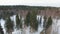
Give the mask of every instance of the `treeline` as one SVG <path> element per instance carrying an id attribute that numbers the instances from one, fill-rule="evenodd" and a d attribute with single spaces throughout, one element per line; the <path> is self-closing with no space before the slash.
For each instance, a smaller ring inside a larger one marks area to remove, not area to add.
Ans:
<path id="1" fill-rule="evenodd" d="M 14 15 L 16 13 L 9 11 L 1 11 L 0 16 L 0 20 L 1 18 L 6 19 L 6 17 L 9 17 Z"/>
<path id="2" fill-rule="evenodd" d="M 0 10 L 4 10 L 11 9 L 20 9 L 24 10 L 28 10 L 32 9 L 30 10 L 35 9 L 39 9 L 37 10 L 41 9 L 39 10 L 44 10 L 48 8 L 49 9 L 54 8 L 58 8 L 56 7 L 49 7 L 37 6 L 31 6 L 19 5 L 14 5 L 12 6 L 0 6 Z"/>

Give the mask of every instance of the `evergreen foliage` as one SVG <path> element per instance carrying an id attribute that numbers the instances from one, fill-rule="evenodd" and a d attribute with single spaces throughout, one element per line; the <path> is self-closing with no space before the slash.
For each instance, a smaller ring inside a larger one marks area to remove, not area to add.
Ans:
<path id="1" fill-rule="evenodd" d="M 52 20 L 51 15 L 48 19 L 47 23 L 45 24 L 47 24 L 46 27 L 47 29 L 51 24 L 52 26 Z"/>
<path id="2" fill-rule="evenodd" d="M 28 26 L 29 26 L 30 22 L 30 12 L 28 12 L 28 13 L 25 20 L 25 25 Z"/>
<path id="3" fill-rule="evenodd" d="M 30 17 L 30 25 L 33 29 L 37 30 L 38 28 L 38 22 L 36 18 L 36 14 L 38 14 L 34 11 L 32 11 Z"/>
<path id="4" fill-rule="evenodd" d="M 15 29 L 13 28 L 14 24 L 13 21 L 11 21 L 10 17 L 8 17 L 5 24 L 6 30 L 9 34 L 11 32 Z"/>
<path id="5" fill-rule="evenodd" d="M 17 29 L 22 28 L 21 16 L 20 15 L 20 20 L 18 15 L 17 13 L 16 18 L 16 27 L 19 28 Z"/>

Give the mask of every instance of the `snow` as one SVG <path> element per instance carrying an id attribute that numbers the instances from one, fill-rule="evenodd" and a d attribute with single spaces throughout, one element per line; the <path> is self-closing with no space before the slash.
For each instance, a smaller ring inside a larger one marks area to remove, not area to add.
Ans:
<path id="1" fill-rule="evenodd" d="M 5 26 L 4 28 L 5 20 L 1 19 L 0 18 L 0 22 L 3 29 L 4 33 L 6 33 Z"/>
<path id="2" fill-rule="evenodd" d="M 52 31 L 51 34 L 56 34 L 54 33 L 60 34 L 60 19 L 54 18 L 56 19 L 53 19 L 52 27 Z"/>

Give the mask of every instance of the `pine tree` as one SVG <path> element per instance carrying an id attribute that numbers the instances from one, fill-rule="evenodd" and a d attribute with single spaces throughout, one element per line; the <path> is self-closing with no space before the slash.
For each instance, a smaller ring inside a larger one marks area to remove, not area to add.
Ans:
<path id="1" fill-rule="evenodd" d="M 47 23 L 45 24 L 47 24 L 46 27 L 47 28 L 52 24 L 52 20 L 51 15 L 48 19 Z"/>
<path id="2" fill-rule="evenodd" d="M 38 28 L 38 22 L 36 18 L 37 13 L 34 11 L 32 11 L 30 17 L 30 25 L 33 29 L 37 30 Z"/>
<path id="3" fill-rule="evenodd" d="M 30 12 L 28 12 L 28 13 L 25 20 L 25 25 L 28 26 L 29 26 L 30 22 Z"/>
<path id="4" fill-rule="evenodd" d="M 1 27 L 1 23 L 0 25 L 0 34 L 4 34 L 3 28 Z"/>
<path id="5" fill-rule="evenodd" d="M 6 30 L 7 33 L 8 31 L 8 34 L 12 34 L 12 31 L 15 29 L 13 28 L 14 24 L 13 21 L 11 21 L 10 17 L 8 17 L 5 24 Z"/>
<path id="6" fill-rule="evenodd" d="M 22 28 L 21 16 L 20 15 L 20 20 L 18 15 L 17 13 L 16 18 L 16 25 L 17 29 Z"/>

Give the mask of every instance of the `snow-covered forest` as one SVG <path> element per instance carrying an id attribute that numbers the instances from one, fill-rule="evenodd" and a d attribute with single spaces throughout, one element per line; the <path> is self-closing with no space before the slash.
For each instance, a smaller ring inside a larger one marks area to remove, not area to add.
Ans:
<path id="1" fill-rule="evenodd" d="M 16 7 L 18 8 L 17 10 L 15 10 L 15 7 L 14 10 L 11 10 L 11 13 L 10 10 L 6 11 L 7 10 L 6 7 L 2 8 L 0 10 L 1 11 L 1 14 L 0 14 L 0 34 L 60 34 L 60 18 L 59 17 L 54 15 L 54 18 L 53 15 L 51 16 L 50 13 L 48 12 L 48 14 L 46 14 L 47 12 L 46 11 L 49 11 L 50 8 L 46 10 L 46 7 L 44 8 L 43 7 L 39 8 L 42 11 L 39 13 L 39 11 L 37 12 L 37 10 L 38 8 L 35 8 L 33 9 L 33 7 L 32 8 L 30 7 L 30 9 L 27 9 L 28 7 L 26 7 L 26 9 L 23 7 L 22 8 L 20 7 L 20 8 Z M 24 12 L 22 9 L 26 10 L 27 9 L 27 10 L 30 10 L 28 12 Z M 18 9 L 21 9 L 22 11 L 20 12 L 18 11 Z M 5 12 L 2 12 L 2 10 Z M 45 12 L 42 12 L 44 10 Z M 17 11 L 14 13 L 14 11 Z M 35 9 L 37 9 L 35 10 Z M 44 9 L 42 10 L 42 9 Z M 42 13 L 40 14 L 40 13 Z M 10 8 L 11 9 L 11 8 Z M 1 10 L 2 9 L 2 10 Z M 33 9 L 33 10 L 32 9 Z M 52 10 L 52 9 L 51 9 Z M 32 10 L 32 11 L 31 11 Z M 5 11 L 6 11 L 6 12 Z M 17 12 L 18 11 L 18 12 Z M 30 11 L 31 11 L 31 12 Z M 57 12 L 58 13 L 58 12 Z M 48 16 L 47 16 L 48 15 Z"/>

